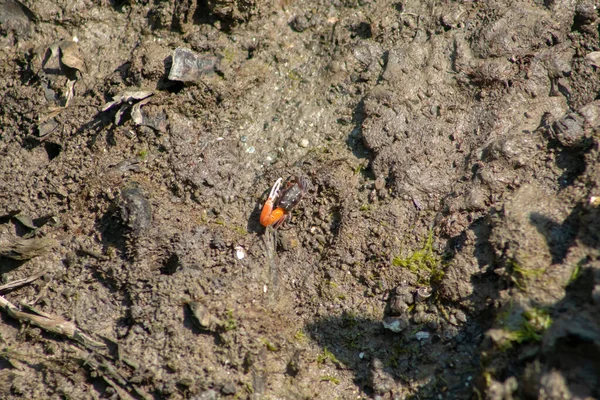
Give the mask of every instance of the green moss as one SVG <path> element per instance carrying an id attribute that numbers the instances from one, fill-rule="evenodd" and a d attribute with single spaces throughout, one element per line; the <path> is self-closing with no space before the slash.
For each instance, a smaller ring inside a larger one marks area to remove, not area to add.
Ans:
<path id="1" fill-rule="evenodd" d="M 328 381 L 333 383 L 337 385 L 340 383 L 339 379 L 335 377 L 326 375 L 320 377 L 320 381 Z"/>
<path id="2" fill-rule="evenodd" d="M 576 265 L 572 272 L 568 282 L 567 284 L 571 284 L 572 283 L 579 277 L 581 272 L 581 268 L 585 261 L 585 259 L 584 259 L 579 262 Z"/>
<path id="3" fill-rule="evenodd" d="M 539 277 L 544 274 L 545 270 L 544 268 L 538 269 L 527 269 L 523 267 L 517 262 L 513 259 L 509 259 L 507 262 L 511 279 L 516 286 L 522 291 L 526 291 L 530 281 Z"/>
<path id="4" fill-rule="evenodd" d="M 421 249 L 415 251 L 409 256 L 404 258 L 399 256 L 392 259 L 392 264 L 399 267 L 406 268 L 417 275 L 419 283 L 428 286 L 432 283 L 436 283 L 441 281 L 444 275 L 442 268 L 441 258 L 433 251 L 433 231 L 430 230 L 424 245 Z"/>
<path id="5" fill-rule="evenodd" d="M 237 329 L 237 322 L 233 316 L 233 311 L 231 310 L 227 310 L 226 312 L 227 318 L 224 324 L 224 327 L 225 331 L 229 331 Z"/>
<path id="6" fill-rule="evenodd" d="M 508 341 L 504 347 L 506 349 L 511 348 L 513 343 L 519 344 L 529 342 L 539 342 L 545 330 L 549 328 L 552 324 L 552 319 L 547 311 L 539 308 L 533 308 L 523 314 L 521 323 L 518 329 L 514 330 L 506 330 L 509 332 Z"/>
<path id="7" fill-rule="evenodd" d="M 244 236 L 248 234 L 248 231 L 244 228 L 240 226 L 234 225 L 233 224 L 232 229 L 239 234 Z"/>
<path id="8" fill-rule="evenodd" d="M 365 169 L 365 165 L 361 163 L 353 170 L 354 175 L 360 174 Z"/>
<path id="9" fill-rule="evenodd" d="M 323 348 L 323 353 L 317 356 L 317 362 L 318 364 L 322 364 L 328 361 L 332 362 L 333 364 L 337 365 L 341 364 L 339 360 L 336 358 L 334 354 L 327 350 L 327 348 Z"/>
<path id="10" fill-rule="evenodd" d="M 296 71 L 294 70 L 290 70 L 287 75 L 289 79 L 294 80 L 292 81 L 302 82 L 303 80 L 302 76 Z"/>
<path id="11" fill-rule="evenodd" d="M 224 60 L 229 64 L 231 64 L 235 58 L 235 50 L 234 50 L 230 48 L 225 48 L 223 51 Z"/>
<path id="12" fill-rule="evenodd" d="M 266 347 L 269 351 L 275 352 L 279 351 L 279 348 L 275 345 L 271 343 L 268 339 L 261 339 L 261 341 Z"/>
<path id="13" fill-rule="evenodd" d="M 306 341 L 306 335 L 302 330 L 298 330 L 294 335 L 294 338 L 298 341 L 302 342 Z"/>

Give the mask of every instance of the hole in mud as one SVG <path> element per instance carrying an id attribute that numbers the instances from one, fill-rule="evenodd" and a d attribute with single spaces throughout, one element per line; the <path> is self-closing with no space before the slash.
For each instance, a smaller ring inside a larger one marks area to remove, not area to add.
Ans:
<path id="1" fill-rule="evenodd" d="M 574 152 L 567 149 L 558 152 L 556 159 L 556 164 L 563 172 L 559 179 L 559 185 L 563 188 L 572 185 L 575 181 L 586 169 L 585 154 L 592 148 L 590 147 L 582 152 Z"/>
<path id="2" fill-rule="evenodd" d="M 160 273 L 164 275 L 173 275 L 177 270 L 180 264 L 180 260 L 178 255 L 174 253 L 170 255 L 168 259 L 164 261 L 162 266 L 160 269 Z"/>
<path id="3" fill-rule="evenodd" d="M 119 12 L 123 12 L 123 8 L 124 6 L 128 6 L 130 5 L 130 1 L 128 0 L 112 0 L 111 3 L 114 9 Z"/>
<path id="4" fill-rule="evenodd" d="M 52 160 L 58 156 L 62 150 L 62 146 L 58 144 L 49 142 L 44 143 L 44 147 L 47 153 L 49 160 Z"/>
<path id="5" fill-rule="evenodd" d="M 171 93 L 176 94 L 180 92 L 185 88 L 185 84 L 182 82 L 177 82 L 169 81 L 169 85 L 165 86 L 164 89 Z"/>
<path id="6" fill-rule="evenodd" d="M 357 36 L 363 39 L 367 39 L 372 38 L 372 29 L 370 24 L 366 22 L 362 22 L 357 25 L 351 28 L 352 33 L 351 37 L 355 37 Z"/>

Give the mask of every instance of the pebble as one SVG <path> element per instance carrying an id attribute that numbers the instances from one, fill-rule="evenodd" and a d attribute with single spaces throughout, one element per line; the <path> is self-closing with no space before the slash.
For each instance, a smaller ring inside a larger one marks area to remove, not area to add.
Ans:
<path id="1" fill-rule="evenodd" d="M 289 251 L 299 247 L 299 242 L 298 238 L 294 235 L 285 233 L 282 233 L 281 236 L 280 240 L 282 248 L 286 251 Z"/>
<path id="2" fill-rule="evenodd" d="M 302 139 L 299 144 L 299 146 L 303 148 L 307 148 L 309 144 L 309 143 L 308 139 Z"/>
<path id="3" fill-rule="evenodd" d="M 232 395 L 236 393 L 237 391 L 236 386 L 232 383 L 227 383 L 221 388 L 221 392 L 226 395 Z"/>
<path id="4" fill-rule="evenodd" d="M 375 189 L 379 191 L 385 189 L 386 182 L 384 178 L 380 177 L 375 180 Z"/>
<path id="5" fill-rule="evenodd" d="M 406 320 L 398 318 L 399 317 L 388 317 L 383 320 L 383 324 L 384 328 L 396 333 L 400 332 L 408 326 L 408 322 Z"/>
<path id="6" fill-rule="evenodd" d="M 122 189 L 121 194 L 121 198 L 119 204 L 122 219 L 125 223 L 133 232 L 135 236 L 139 236 L 146 232 L 148 228 L 150 228 L 152 221 L 152 212 L 150 203 L 146 198 L 145 193 L 138 187 L 137 183 L 133 182 L 128 186 Z"/>
<path id="7" fill-rule="evenodd" d="M 455 314 L 456 320 L 457 320 L 464 323 L 465 321 L 466 323 L 467 319 L 466 315 L 462 310 L 458 310 Z"/>
<path id="8" fill-rule="evenodd" d="M 238 260 L 241 260 L 245 258 L 246 253 L 243 247 L 238 245 L 234 248 L 235 252 L 235 255 Z"/>

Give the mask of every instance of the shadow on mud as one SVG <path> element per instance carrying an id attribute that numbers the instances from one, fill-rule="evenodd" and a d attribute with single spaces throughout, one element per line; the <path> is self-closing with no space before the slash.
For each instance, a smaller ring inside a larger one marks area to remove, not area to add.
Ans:
<path id="1" fill-rule="evenodd" d="M 530 221 L 536 228 L 538 232 L 544 236 L 552 255 L 552 264 L 562 263 L 571 247 L 575 244 L 575 240 L 577 236 L 580 215 L 584 209 L 580 204 L 575 206 L 563 223 L 559 223 L 537 212 L 531 213 L 529 217 Z"/>
<path id="2" fill-rule="evenodd" d="M 474 354 L 483 332 L 476 324 L 467 323 L 462 330 L 446 334 L 455 336 L 448 338 L 443 334 L 433 333 L 425 327 L 420 328 L 414 325 L 400 333 L 394 333 L 384 328 L 381 320 L 367 319 L 346 314 L 339 317 L 328 318 L 307 325 L 306 330 L 315 341 L 325 349 L 321 362 L 335 364 L 338 369 L 348 369 L 353 371 L 355 384 L 366 396 L 383 395 L 392 391 L 400 385 L 407 388 L 420 387 L 416 398 L 428 398 L 433 393 L 450 392 L 462 398 L 468 398 L 472 392 L 470 386 L 479 368 L 479 360 L 478 356 L 454 358 L 449 356 L 457 347 Z"/>
<path id="3" fill-rule="evenodd" d="M 513 363 L 510 370 L 512 374 L 521 373 L 523 378 L 522 393 L 526 398 L 537 398 L 542 393 L 549 393 L 553 399 L 559 393 L 569 398 L 599 398 L 600 390 L 600 333 L 598 329 L 600 296 L 593 283 L 600 280 L 598 267 L 591 265 L 577 270 L 577 276 L 566 288 L 566 294 L 562 299 L 547 309 L 552 318 L 551 326 L 545 331 L 540 341 L 529 345 L 530 352 L 525 345 L 514 350 L 515 360 L 527 361 L 527 363 Z M 529 352 L 531 356 L 525 359 L 523 355 Z"/>
<path id="4" fill-rule="evenodd" d="M 507 289 L 528 296 L 527 289 L 518 287 L 509 278 L 496 274 L 495 268 L 503 263 L 495 257 L 490 242 L 491 227 L 487 218 L 479 218 L 468 227 L 475 235 L 474 255 L 479 264 L 480 272 L 471 275 L 472 295 L 456 304 L 440 297 L 441 289 L 434 290 L 434 295 L 410 309 L 401 316 L 401 332 L 395 333 L 384 328 L 384 316 L 372 319 L 346 313 L 307 324 L 304 329 L 324 350 L 320 362 L 334 364 L 338 369 L 353 371 L 355 385 L 367 396 L 398 394 L 398 386 L 414 392 L 415 398 L 430 398 L 441 393 L 446 398 L 471 399 L 474 392 L 480 393 L 498 390 L 508 396 L 537 398 L 539 394 L 557 387 L 580 398 L 593 398 L 600 396 L 600 334 L 598 330 L 600 295 L 600 269 L 597 261 L 587 257 L 582 259 L 575 268 L 563 298 L 552 305 L 539 304 L 529 295 L 526 310 L 517 301 L 513 302 Z M 599 248 L 600 210 L 596 207 L 587 207 L 577 204 L 562 224 L 537 213 L 531 213 L 530 221 L 546 239 L 555 263 L 563 263 L 569 250 L 577 241 L 593 248 Z M 451 321 L 447 310 L 458 310 L 465 300 L 472 305 L 463 322 Z M 448 241 L 447 251 L 451 259 L 463 246 L 464 239 L 460 235 Z M 415 310 L 417 306 L 441 317 L 432 321 L 417 321 Z M 389 303 L 398 282 L 389 282 L 388 305 L 384 314 L 389 316 Z"/>

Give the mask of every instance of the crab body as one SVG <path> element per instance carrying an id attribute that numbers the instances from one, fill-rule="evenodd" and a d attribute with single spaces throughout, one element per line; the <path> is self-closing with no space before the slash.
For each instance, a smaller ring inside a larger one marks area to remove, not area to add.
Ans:
<path id="1" fill-rule="evenodd" d="M 309 182 L 305 177 L 297 176 L 287 184 L 285 189 L 280 190 L 282 179 L 280 178 L 276 181 L 262 210 L 260 218 L 260 224 L 266 227 L 272 225 L 277 228 L 283 224 L 288 217 L 290 212 L 297 206 L 309 187 Z"/>

